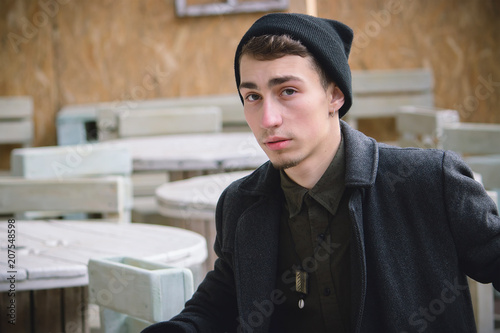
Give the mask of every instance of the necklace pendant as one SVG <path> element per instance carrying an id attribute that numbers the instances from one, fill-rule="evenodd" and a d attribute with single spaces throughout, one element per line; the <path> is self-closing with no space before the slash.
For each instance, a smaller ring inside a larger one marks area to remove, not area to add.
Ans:
<path id="1" fill-rule="evenodd" d="M 308 274 L 307 272 L 300 269 L 295 270 L 295 288 L 296 290 L 299 294 L 299 298 L 298 305 L 299 309 L 303 309 L 305 305 L 304 297 L 308 294 Z"/>
<path id="2" fill-rule="evenodd" d="M 308 273 L 305 271 L 298 269 L 295 273 L 295 285 L 296 291 L 302 294 L 307 295 L 308 293 Z"/>

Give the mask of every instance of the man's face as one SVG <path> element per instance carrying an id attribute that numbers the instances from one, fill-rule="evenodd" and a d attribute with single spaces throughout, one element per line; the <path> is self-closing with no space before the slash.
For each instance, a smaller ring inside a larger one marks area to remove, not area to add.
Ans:
<path id="1" fill-rule="evenodd" d="M 273 60 L 259 61 L 245 54 L 241 59 L 240 66 L 240 75 L 241 79 L 240 92 L 244 99 L 244 111 L 246 120 L 260 145 L 276 168 L 301 170 L 307 172 L 314 169 L 319 165 L 330 162 L 340 141 L 340 131 L 338 117 L 338 110 L 343 104 L 344 98 L 340 89 L 332 84 L 325 90 L 320 81 L 320 76 L 314 68 L 311 59 L 292 55 Z"/>

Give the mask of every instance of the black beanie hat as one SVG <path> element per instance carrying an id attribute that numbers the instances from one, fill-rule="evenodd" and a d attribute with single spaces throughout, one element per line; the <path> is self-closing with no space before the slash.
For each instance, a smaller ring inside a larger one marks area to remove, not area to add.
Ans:
<path id="1" fill-rule="evenodd" d="M 348 63 L 348 58 L 353 38 L 353 33 L 351 28 L 338 21 L 320 18 L 303 14 L 283 13 L 274 13 L 263 16 L 254 23 L 241 39 L 236 51 L 234 64 L 236 83 L 239 92 L 240 79 L 239 62 L 240 54 L 243 46 L 253 37 L 270 34 L 271 35 L 288 35 L 292 38 L 301 42 L 315 58 L 325 72 L 328 78 L 332 80 L 337 84 L 344 95 L 345 101 L 339 112 L 340 117 L 344 116 L 352 105 L 351 76 L 351 72 Z"/>

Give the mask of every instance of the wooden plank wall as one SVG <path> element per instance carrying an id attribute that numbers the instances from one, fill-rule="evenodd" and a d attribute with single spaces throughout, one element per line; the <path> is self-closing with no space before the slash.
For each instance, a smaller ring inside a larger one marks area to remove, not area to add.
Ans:
<path id="1" fill-rule="evenodd" d="M 89 1 L 61 0 L 2 0 L 0 4 L 0 95 L 33 95 L 35 108 L 35 146 L 52 145 L 56 143 L 55 116 L 62 105 L 106 101 L 135 100 L 149 98 L 234 93 L 233 54 L 239 39 L 247 29 L 261 14 L 246 14 L 196 18 L 177 18 L 174 13 L 174 0 Z M 500 68 L 497 64 L 500 54 L 500 44 L 498 34 L 500 30 L 500 3 L 495 0 L 457 2 L 453 0 L 427 1 L 397 0 L 290 0 L 290 12 L 317 13 L 322 17 L 334 18 L 349 24 L 357 34 L 350 62 L 353 69 L 431 67 L 436 75 L 436 106 L 460 109 L 463 121 L 500 122 Z M 362 123 L 360 128 L 375 136 L 390 130 L 391 123 L 378 127 Z M 0 169 L 9 169 L 9 152 L 15 146 L 0 146 Z"/>

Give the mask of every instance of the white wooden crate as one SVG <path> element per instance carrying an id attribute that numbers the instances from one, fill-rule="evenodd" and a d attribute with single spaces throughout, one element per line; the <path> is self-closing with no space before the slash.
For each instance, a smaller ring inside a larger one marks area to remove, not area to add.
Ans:
<path id="1" fill-rule="evenodd" d="M 163 264 L 126 257 L 118 257 L 106 259 L 90 259 L 88 264 L 89 276 L 89 293 L 91 301 L 95 301 L 104 311 L 101 312 L 101 328 L 103 332 L 137 332 L 153 323 L 169 319 L 180 312 L 184 307 L 185 302 L 193 295 L 193 277 L 191 271 L 185 268 L 176 268 Z M 117 292 L 113 281 L 117 281 L 117 277 L 125 281 L 127 285 Z"/>

